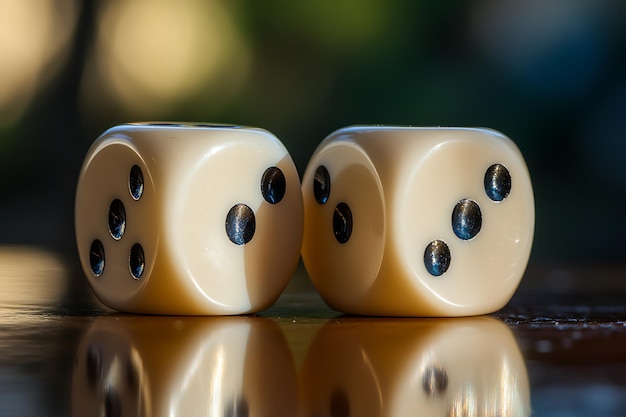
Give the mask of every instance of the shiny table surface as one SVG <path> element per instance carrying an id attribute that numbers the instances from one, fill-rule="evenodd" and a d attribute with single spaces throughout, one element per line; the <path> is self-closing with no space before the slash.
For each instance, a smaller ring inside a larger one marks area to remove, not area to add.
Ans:
<path id="1" fill-rule="evenodd" d="M 490 316 L 444 319 L 346 317 L 327 308 L 313 289 L 304 272 L 300 269 L 275 306 L 256 316 L 218 317 L 163 317 L 116 314 L 97 303 L 73 263 L 41 249 L 25 247 L 0 247 L 0 416 L 195 416 L 417 416 L 626 416 L 626 285 L 622 282 L 626 265 L 555 265 L 530 268 L 515 298 L 502 310 Z"/>

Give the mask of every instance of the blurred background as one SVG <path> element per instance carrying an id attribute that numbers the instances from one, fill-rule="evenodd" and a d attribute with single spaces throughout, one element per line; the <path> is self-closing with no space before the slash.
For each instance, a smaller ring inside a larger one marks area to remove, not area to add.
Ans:
<path id="1" fill-rule="evenodd" d="M 622 218 L 626 201 L 626 2 L 581 0 L 438 1 L 388 2 L 377 0 L 264 1 L 146 0 L 83 1 L 67 0 L 0 0 L 0 247 L 38 247 L 44 257 L 52 254 L 72 271 L 79 269 L 74 241 L 73 200 L 79 169 L 88 146 L 107 128 L 125 122 L 164 120 L 217 122 L 260 126 L 276 134 L 291 152 L 301 173 L 319 141 L 336 129 L 350 124 L 382 124 L 491 127 L 511 136 L 524 154 L 534 183 L 536 203 L 536 233 L 531 265 L 569 263 L 606 264 L 624 260 L 626 225 Z"/>

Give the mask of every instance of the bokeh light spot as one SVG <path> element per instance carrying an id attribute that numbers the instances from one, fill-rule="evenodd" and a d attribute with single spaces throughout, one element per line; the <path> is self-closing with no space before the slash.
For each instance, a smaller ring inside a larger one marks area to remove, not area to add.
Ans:
<path id="1" fill-rule="evenodd" d="M 153 1 L 144 0 L 122 1 L 106 2 L 100 11 L 98 21 L 98 34 L 93 56 L 83 84 L 89 105 L 101 106 L 103 100 L 122 106 L 122 110 L 137 116 L 151 116 L 175 107 L 182 101 L 197 95 L 209 93 L 219 100 L 224 90 L 223 84 L 232 86 L 228 93 L 238 90 L 246 78 L 248 63 L 247 51 L 237 31 L 231 13 L 217 2 L 211 1 L 190 0 L 182 3 L 161 0 Z"/>
<path id="2" fill-rule="evenodd" d="M 55 75 L 65 61 L 68 45 L 75 28 L 79 9 L 77 1 L 49 0 L 34 0 L 26 1 L 0 0 L 0 58 L 0 123 L 0 127 L 7 126 L 18 120 L 30 103 L 38 89 Z"/>

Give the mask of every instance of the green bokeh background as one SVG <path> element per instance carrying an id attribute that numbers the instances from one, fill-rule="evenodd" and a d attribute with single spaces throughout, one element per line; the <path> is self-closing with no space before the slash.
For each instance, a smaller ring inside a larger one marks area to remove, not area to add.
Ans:
<path id="1" fill-rule="evenodd" d="M 382 124 L 489 127 L 502 131 L 517 143 L 527 161 L 535 189 L 536 207 L 536 236 L 531 262 L 610 262 L 624 260 L 626 227 L 622 217 L 626 194 L 626 32 L 626 3 L 619 1 L 567 0 L 537 1 L 422 1 L 406 2 L 363 0 L 299 2 L 246 0 L 220 3 L 249 53 L 246 80 L 227 100 L 213 90 L 216 84 L 199 85 L 196 92 L 176 101 L 176 105 L 141 113 L 142 120 L 174 120 L 232 123 L 264 127 L 278 136 L 291 152 L 301 173 L 318 142 L 334 130 L 352 124 Z M 79 168 L 89 144 L 107 128 L 120 123 L 138 121 L 137 113 L 112 104 L 100 107 L 83 98 L 85 75 L 98 35 L 104 2 L 76 2 L 77 25 L 49 80 L 40 84 L 23 114 L 0 126 L 0 244 L 32 244 L 47 247 L 76 262 L 73 223 L 73 199 Z M 14 59 L 6 51 L 0 59 Z M 184 0 L 175 7 L 187 7 Z"/>

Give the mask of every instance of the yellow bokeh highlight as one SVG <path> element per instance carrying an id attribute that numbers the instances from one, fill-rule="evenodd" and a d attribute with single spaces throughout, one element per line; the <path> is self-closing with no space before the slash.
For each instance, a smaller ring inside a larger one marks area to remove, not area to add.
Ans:
<path id="1" fill-rule="evenodd" d="M 78 7 L 76 1 L 28 0 L 0 0 L 0 81 L 0 127 L 12 124 L 23 114 L 38 89 L 55 75 L 65 61 L 67 48 L 75 28 L 78 14 Z"/>
<path id="2" fill-rule="evenodd" d="M 187 0 L 179 2 L 163 0 L 118 0 L 103 3 L 98 15 L 97 36 L 93 54 L 83 81 L 83 89 L 88 107 L 94 109 L 120 106 L 123 113 L 139 117 L 152 117 L 157 116 L 200 94 L 207 94 L 219 99 L 238 91 L 246 78 L 248 65 L 248 52 L 238 33 L 231 12 L 216 1 Z"/>

